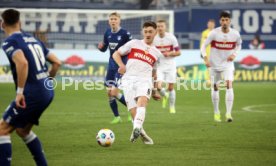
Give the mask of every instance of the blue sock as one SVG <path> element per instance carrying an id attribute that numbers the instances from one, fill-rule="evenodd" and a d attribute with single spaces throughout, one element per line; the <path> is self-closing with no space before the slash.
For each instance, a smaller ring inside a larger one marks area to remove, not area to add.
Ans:
<path id="1" fill-rule="evenodd" d="M 12 148 L 11 143 L 10 136 L 0 136 L 0 165 L 3 166 L 10 166 L 11 164 Z"/>
<path id="2" fill-rule="evenodd" d="M 47 166 L 47 162 L 43 151 L 42 146 L 39 139 L 38 138 L 32 131 L 24 138 L 23 139 L 23 140 L 31 153 L 32 154 L 37 166 Z"/>
<path id="3" fill-rule="evenodd" d="M 126 102 L 123 94 L 119 93 L 117 96 L 117 98 L 122 104 L 126 106 Z"/>
<path id="4" fill-rule="evenodd" d="M 119 115 L 117 103 L 115 98 L 113 97 L 109 97 L 109 100 L 110 106 L 115 117 L 118 117 Z"/>

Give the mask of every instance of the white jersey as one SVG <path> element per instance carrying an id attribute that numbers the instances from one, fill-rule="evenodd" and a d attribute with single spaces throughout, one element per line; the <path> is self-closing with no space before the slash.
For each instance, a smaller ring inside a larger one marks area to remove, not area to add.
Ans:
<path id="1" fill-rule="evenodd" d="M 128 53 L 128 60 L 126 66 L 126 72 L 123 77 L 124 79 L 128 78 L 152 80 L 152 73 L 153 69 L 157 62 L 160 57 L 163 56 L 161 52 L 153 45 L 148 45 L 143 41 L 145 40 L 135 40 L 135 39 L 126 43 L 125 45 L 121 46 L 118 50 L 121 55 L 127 55 Z"/>
<path id="2" fill-rule="evenodd" d="M 228 62 L 227 59 L 230 55 L 234 54 L 236 57 L 240 50 L 242 41 L 240 35 L 240 34 L 237 30 L 230 28 L 228 33 L 224 33 L 221 28 L 222 27 L 218 27 L 211 31 L 201 48 L 201 52 L 203 56 L 206 56 L 206 48 L 210 43 L 211 45 L 210 60 L 211 69 L 219 71 L 230 70 L 234 70 L 234 62 Z"/>
<path id="3" fill-rule="evenodd" d="M 162 53 L 172 51 L 178 51 L 179 49 L 179 45 L 176 38 L 173 34 L 166 32 L 165 31 L 165 35 L 162 38 L 157 34 L 154 39 L 154 44 Z M 163 56 L 160 58 L 160 62 L 158 64 L 158 70 L 175 70 L 176 66 L 174 59 L 174 57 L 167 57 Z"/>

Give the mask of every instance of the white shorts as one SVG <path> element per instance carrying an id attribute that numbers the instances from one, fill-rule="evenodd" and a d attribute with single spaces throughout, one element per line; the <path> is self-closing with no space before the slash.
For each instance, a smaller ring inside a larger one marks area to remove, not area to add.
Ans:
<path id="1" fill-rule="evenodd" d="M 128 110 L 137 107 L 137 98 L 141 96 L 145 96 L 149 99 L 150 99 L 153 85 L 151 80 L 139 80 L 123 79 L 122 82 L 121 87 L 124 93 L 125 98 Z"/>
<path id="2" fill-rule="evenodd" d="M 161 70 L 157 69 L 157 80 L 158 82 L 171 83 L 176 83 L 176 69 L 174 70 L 170 70 L 164 71 L 166 70 Z"/>
<path id="3" fill-rule="evenodd" d="M 218 84 L 222 81 L 228 81 L 226 80 L 233 81 L 234 79 L 234 70 L 232 69 L 222 71 L 218 71 L 216 70 L 210 69 L 210 76 L 212 84 Z"/>

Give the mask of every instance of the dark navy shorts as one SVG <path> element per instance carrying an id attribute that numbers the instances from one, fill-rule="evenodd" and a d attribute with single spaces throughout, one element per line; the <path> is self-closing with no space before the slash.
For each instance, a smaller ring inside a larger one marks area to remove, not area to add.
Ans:
<path id="1" fill-rule="evenodd" d="M 107 72 L 105 80 L 105 86 L 108 87 L 113 87 L 111 86 L 118 87 L 120 84 L 120 82 L 122 75 L 118 73 L 118 70 L 107 70 Z"/>
<path id="2" fill-rule="evenodd" d="M 42 114 L 50 104 L 51 103 L 53 98 L 53 94 L 48 94 L 47 97 L 40 98 L 36 99 L 28 99 L 25 95 L 26 107 L 25 109 L 19 108 L 16 107 L 16 105 L 15 101 L 11 102 L 11 103 L 6 110 L 3 115 L 3 120 L 12 126 L 14 126 L 16 128 L 23 128 L 29 123 L 37 125 L 39 124 L 39 119 Z"/>

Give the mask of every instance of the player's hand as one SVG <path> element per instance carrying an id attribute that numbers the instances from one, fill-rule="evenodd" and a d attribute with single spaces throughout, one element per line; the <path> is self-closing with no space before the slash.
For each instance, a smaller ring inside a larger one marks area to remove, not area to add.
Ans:
<path id="1" fill-rule="evenodd" d="M 16 101 L 16 106 L 20 108 L 26 108 L 26 104 L 24 95 L 22 94 L 17 94 L 16 96 L 15 103 Z"/>
<path id="2" fill-rule="evenodd" d="M 170 57 L 170 52 L 165 52 L 163 53 L 164 57 Z"/>
<path id="3" fill-rule="evenodd" d="M 98 45 L 98 49 L 102 49 L 104 47 L 104 43 L 102 42 L 101 41 Z"/>
<path id="4" fill-rule="evenodd" d="M 205 64 L 207 68 L 211 67 L 209 60 L 208 62 L 205 62 Z"/>
<path id="5" fill-rule="evenodd" d="M 119 73 L 123 75 L 126 71 L 126 66 L 124 65 L 122 66 L 120 66 L 118 70 L 118 74 Z"/>
<path id="6" fill-rule="evenodd" d="M 153 99 L 158 101 L 159 99 L 160 101 L 161 97 L 158 91 L 157 90 L 153 90 L 152 93 L 152 97 Z"/>
<path id="7" fill-rule="evenodd" d="M 231 54 L 233 55 L 230 55 L 227 59 L 228 62 L 232 62 L 235 58 L 235 55 Z"/>

